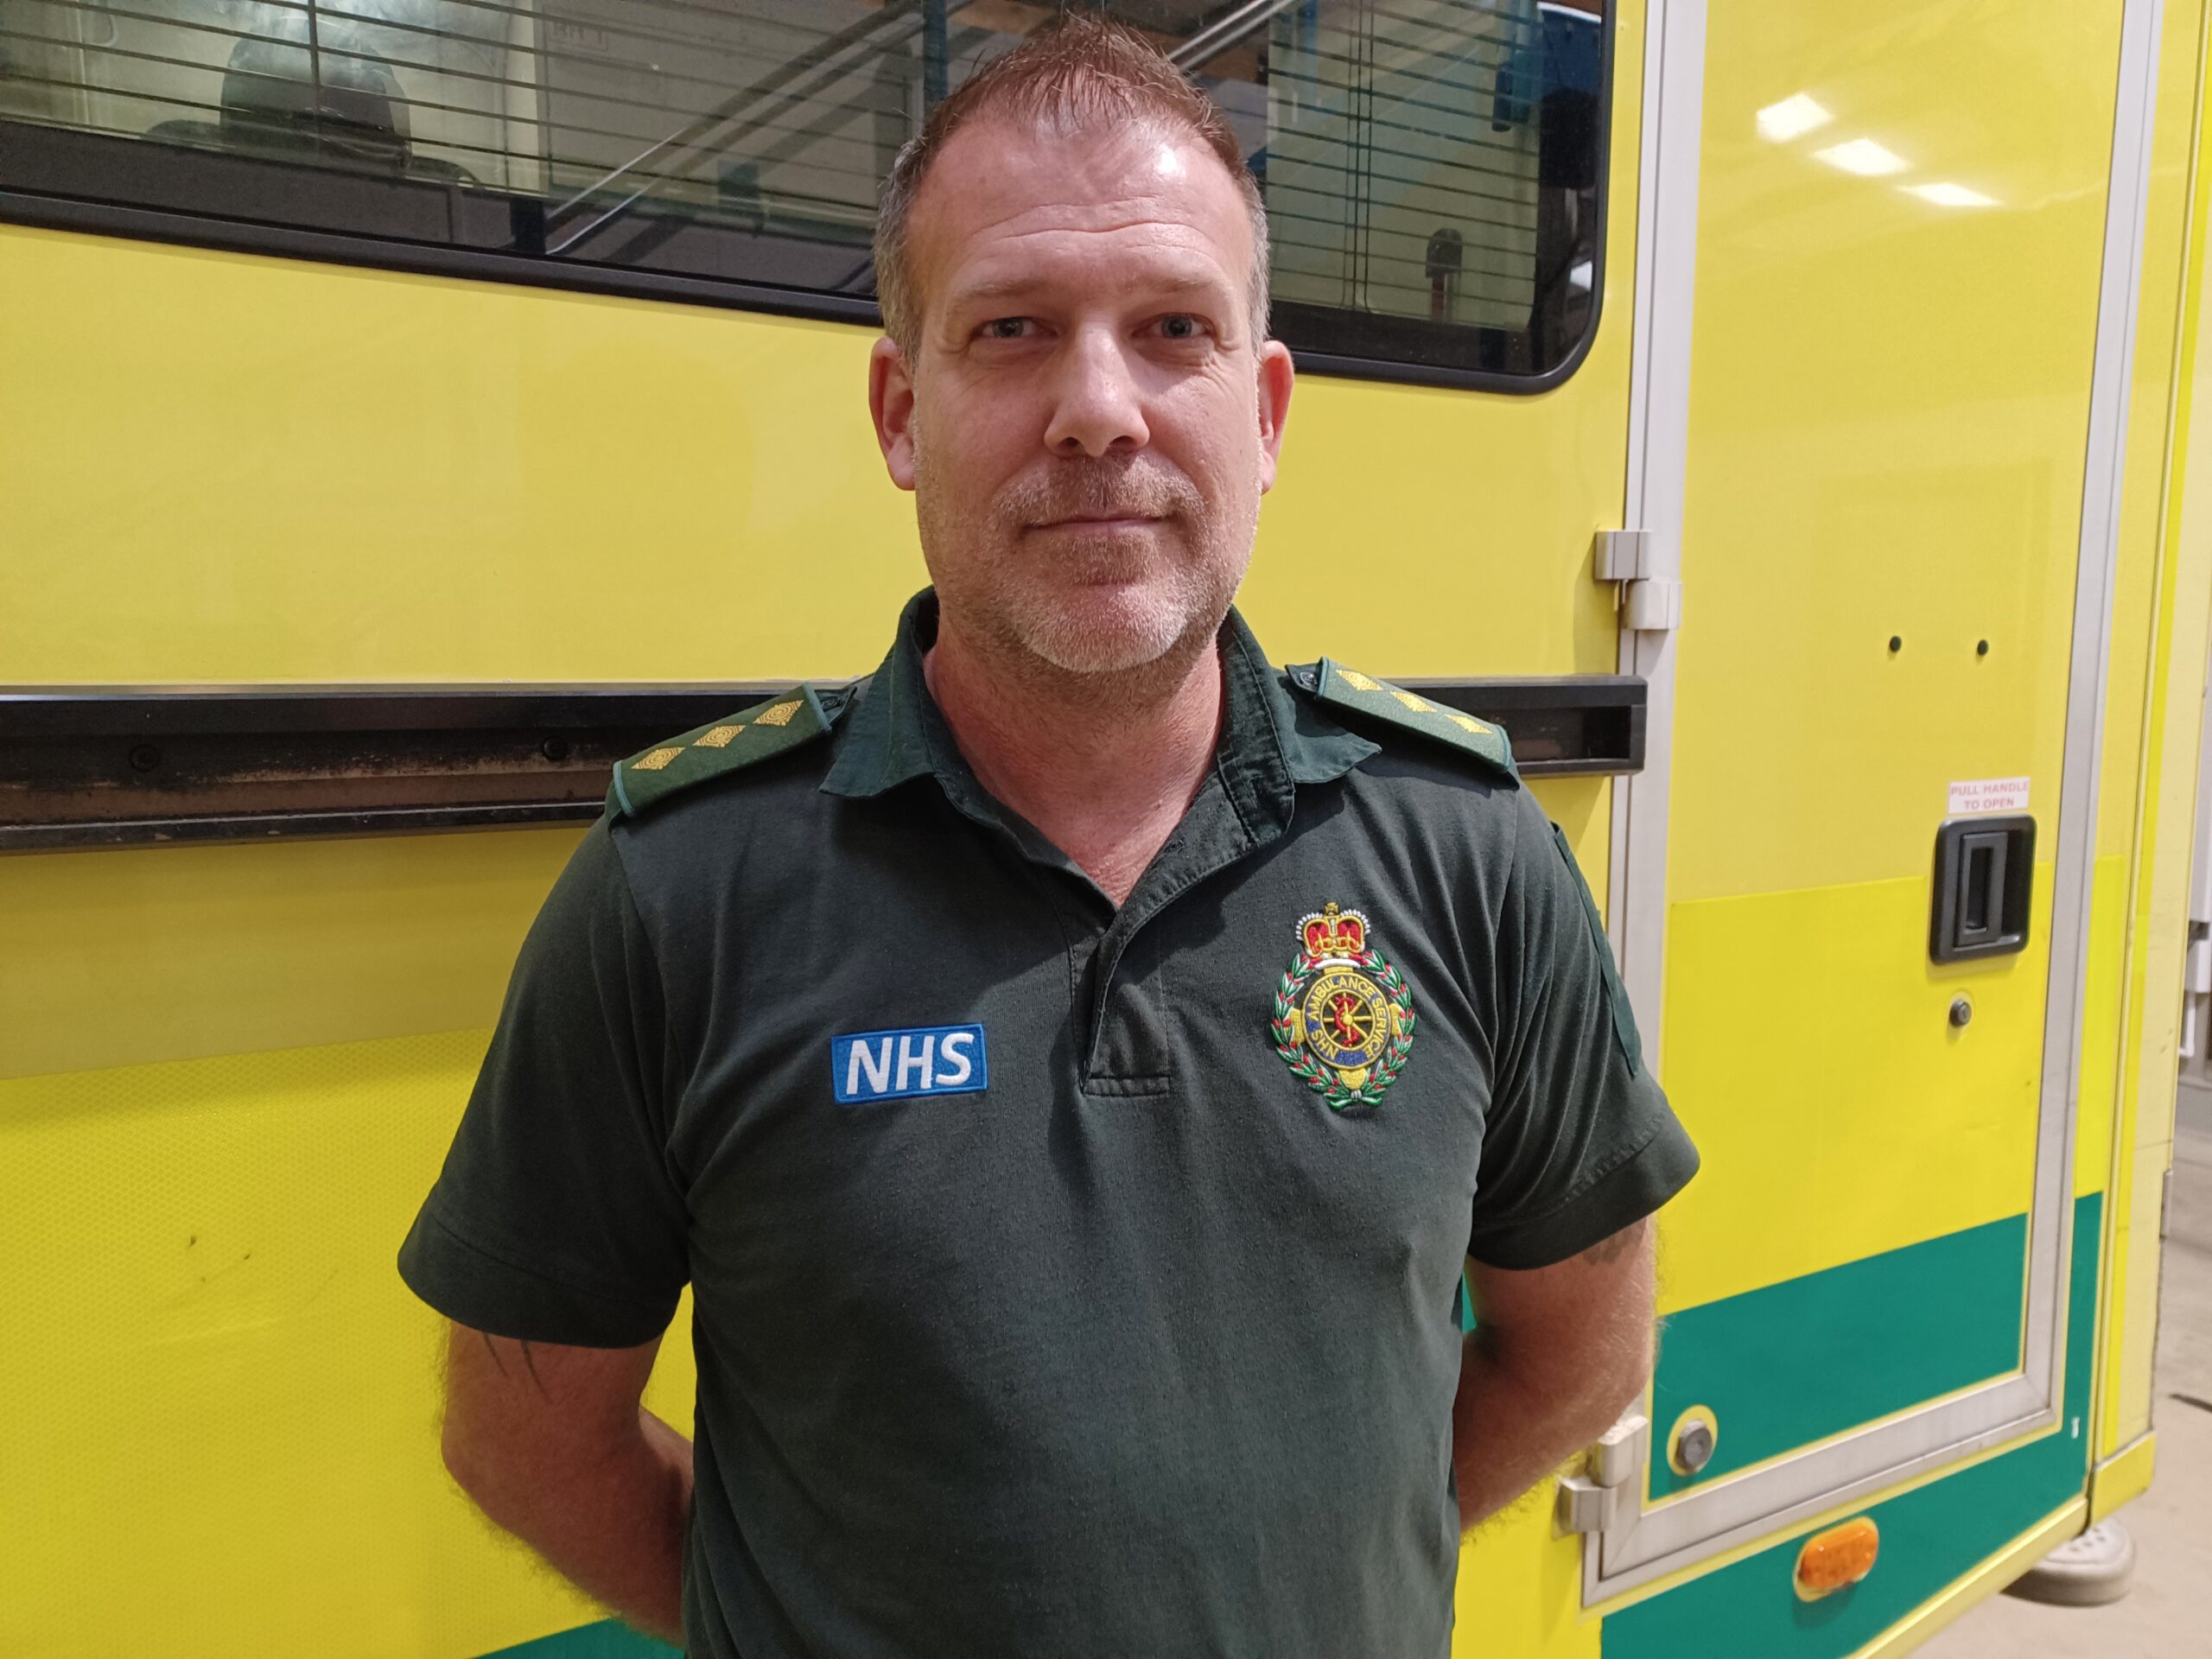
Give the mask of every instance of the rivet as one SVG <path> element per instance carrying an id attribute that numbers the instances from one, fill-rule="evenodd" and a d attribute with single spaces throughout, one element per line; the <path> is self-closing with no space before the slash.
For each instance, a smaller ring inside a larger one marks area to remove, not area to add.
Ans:
<path id="1" fill-rule="evenodd" d="M 1681 1463 L 1694 1472 L 1701 1469 L 1710 1461 L 1714 1448 L 1711 1428 L 1702 1421 L 1694 1421 L 1685 1427 L 1677 1441 L 1677 1453 Z"/>
<path id="2" fill-rule="evenodd" d="M 1668 1438 L 1667 1461 L 1675 1473 L 1686 1478 L 1696 1476 L 1711 1463 L 1717 1446 L 1719 1427 L 1716 1416 L 1708 1407 L 1693 1406 L 1683 1411 L 1676 1419 Z"/>

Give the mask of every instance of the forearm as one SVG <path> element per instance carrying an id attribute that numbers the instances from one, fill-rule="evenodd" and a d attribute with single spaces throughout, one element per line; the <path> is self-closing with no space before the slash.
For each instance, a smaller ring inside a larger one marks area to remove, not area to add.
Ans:
<path id="1" fill-rule="evenodd" d="M 692 1443 L 648 1412 L 639 1410 L 637 1433 L 594 1448 L 514 1447 L 456 1472 L 470 1496 L 495 1523 L 528 1544 L 568 1580 L 639 1630 L 677 1644 L 682 1643 L 681 1580 L 683 1546 L 693 1494 Z"/>

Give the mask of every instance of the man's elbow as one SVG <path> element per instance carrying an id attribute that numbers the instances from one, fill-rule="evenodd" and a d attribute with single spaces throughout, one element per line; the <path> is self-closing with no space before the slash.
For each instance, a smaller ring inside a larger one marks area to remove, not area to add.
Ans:
<path id="1" fill-rule="evenodd" d="M 477 1487 L 486 1479 L 486 1461 L 480 1440 L 463 1426 L 462 1414 L 448 1405 L 441 1433 L 441 1456 L 446 1471 L 464 1491 L 474 1497 Z"/>
<path id="2" fill-rule="evenodd" d="M 1608 1425 L 1643 1395 L 1643 1386 L 1652 1379 L 1652 1360 L 1656 1355 L 1656 1332 L 1654 1320 L 1639 1320 L 1620 1334 L 1607 1358 L 1611 1361 L 1599 1371 L 1599 1404 L 1605 1407 Z"/>
<path id="3" fill-rule="evenodd" d="M 502 1499 L 515 1488 L 521 1458 L 518 1448 L 488 1432 L 485 1426 L 449 1402 L 441 1435 L 441 1459 L 448 1475 L 471 1501 L 495 1520 L 500 1520 L 505 1505 Z"/>
<path id="4" fill-rule="evenodd" d="M 588 1481 L 593 1461 L 582 1447 L 539 1437 L 503 1433 L 484 1425 L 459 1421 L 449 1409 L 440 1441 L 443 1466 L 462 1493 L 494 1526 L 527 1536 L 548 1503 L 557 1503 L 575 1491 L 580 1479 Z"/>
<path id="5" fill-rule="evenodd" d="M 477 1410 L 465 1391 L 457 1391 L 447 1399 L 440 1440 L 441 1456 L 446 1471 L 467 1497 L 494 1520 L 505 1524 L 512 1500 L 523 1490 L 543 1484 L 563 1464 L 563 1448 L 547 1443 L 548 1436 L 526 1423 L 517 1423 L 497 1411 Z"/>
<path id="6" fill-rule="evenodd" d="M 1604 1375 L 1595 1410 L 1602 1419 L 1599 1432 L 1617 1421 L 1621 1414 L 1641 1398 L 1653 1372 L 1654 1343 L 1648 1331 L 1638 1347 L 1619 1357 Z"/>
<path id="7" fill-rule="evenodd" d="M 1578 1424 L 1593 1441 L 1640 1400 L 1652 1376 L 1656 1351 L 1656 1332 L 1649 1322 L 1614 1330 L 1599 1351 L 1585 1357 L 1586 1362 L 1579 1370 L 1584 1384 L 1578 1391 Z"/>

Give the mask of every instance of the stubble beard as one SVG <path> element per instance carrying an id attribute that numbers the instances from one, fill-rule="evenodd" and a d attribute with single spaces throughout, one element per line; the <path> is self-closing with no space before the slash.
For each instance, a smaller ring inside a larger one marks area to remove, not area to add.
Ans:
<path id="1" fill-rule="evenodd" d="M 1136 682 L 1179 679 L 1215 639 L 1249 563 L 1256 524 L 1257 490 L 1248 502 L 1211 504 L 1185 474 L 1155 455 L 1069 459 L 1022 475 L 977 507 L 961 503 L 941 488 L 919 443 L 914 457 L 918 524 L 943 613 L 1011 672 L 1056 680 L 1063 695 L 1141 696 Z M 1157 528 L 1109 537 L 1071 537 L 1031 527 L 1084 511 L 1155 518 Z"/>

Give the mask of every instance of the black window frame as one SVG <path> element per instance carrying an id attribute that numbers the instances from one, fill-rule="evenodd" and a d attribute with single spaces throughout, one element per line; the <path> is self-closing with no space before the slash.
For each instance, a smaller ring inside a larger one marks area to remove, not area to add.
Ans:
<path id="1" fill-rule="evenodd" d="M 880 327 L 874 296 L 604 263 L 542 252 L 545 200 L 484 188 L 390 177 L 0 118 L 0 222 L 368 268 Z M 1590 353 L 1602 323 L 1609 230 L 1618 0 L 1604 0 L 1595 127 L 1590 304 L 1582 333 L 1556 365 L 1533 373 L 1376 357 L 1346 346 L 1380 332 L 1414 333 L 1436 326 L 1411 317 L 1278 302 L 1274 313 L 1329 336 L 1317 342 L 1283 336 L 1301 373 L 1524 396 L 1545 394 L 1566 383 Z M 718 238 L 742 234 L 701 221 L 648 213 L 640 222 L 665 242 L 687 234 Z M 419 232 L 442 213 L 450 239 L 467 227 L 505 232 L 497 245 L 431 240 Z M 292 211 L 279 219 L 250 210 L 265 200 L 284 201 Z M 1503 341 L 1509 330 L 1481 328 L 1476 334 Z"/>

